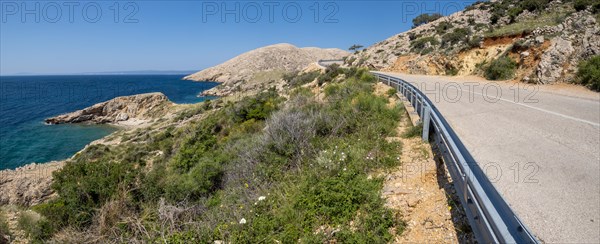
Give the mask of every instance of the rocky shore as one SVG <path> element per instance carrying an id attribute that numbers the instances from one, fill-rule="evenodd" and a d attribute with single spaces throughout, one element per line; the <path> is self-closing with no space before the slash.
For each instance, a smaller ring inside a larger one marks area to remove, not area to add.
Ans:
<path id="1" fill-rule="evenodd" d="M 83 123 L 98 124 L 120 124 L 127 125 L 132 123 L 137 124 L 142 123 L 157 117 L 157 115 L 164 114 L 169 107 L 173 105 L 163 93 L 147 93 L 136 95 L 118 97 L 105 102 L 100 103 L 84 109 L 69 113 L 46 119 L 45 122 L 49 124 Z"/>
<path id="2" fill-rule="evenodd" d="M 93 124 L 111 124 L 129 128 L 134 128 L 153 123 L 158 118 L 169 116 L 173 111 L 174 104 L 162 93 L 147 93 L 137 95 L 118 97 L 105 102 L 99 103 L 84 109 L 50 118 L 44 120 L 48 124 L 86 123 Z M 30 206 L 38 204 L 48 200 L 54 195 L 54 191 L 51 189 L 52 177 L 53 172 L 62 168 L 67 160 L 38 164 L 34 163 L 22 166 L 13 170 L 4 170 L 0 171 L 0 205 L 9 205 Z M 100 139 L 89 144 L 104 143 L 104 139 Z"/>
<path id="3" fill-rule="evenodd" d="M 51 198 L 54 192 L 50 187 L 52 180 L 52 173 L 60 168 L 64 165 L 64 161 L 55 161 L 50 163 L 38 164 L 34 163 L 23 166 L 13 170 L 6 170 L 0 171 L 0 205 L 9 205 L 32 206 L 43 202 Z"/>

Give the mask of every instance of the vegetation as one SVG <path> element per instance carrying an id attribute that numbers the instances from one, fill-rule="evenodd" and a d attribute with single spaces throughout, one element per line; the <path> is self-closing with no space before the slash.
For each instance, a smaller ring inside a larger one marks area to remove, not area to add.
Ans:
<path id="1" fill-rule="evenodd" d="M 313 72 L 299 73 L 293 73 L 284 75 L 283 79 L 291 86 L 300 86 L 309 83 L 313 81 L 319 76 L 320 72 L 318 71 L 311 71 Z"/>
<path id="2" fill-rule="evenodd" d="M 512 36 L 530 32 L 537 28 L 547 26 L 551 26 L 559 24 L 569 13 L 566 9 L 558 9 L 555 11 L 542 13 L 538 16 L 534 18 L 525 19 L 518 22 L 496 28 L 489 32 L 484 35 L 487 37 Z"/>
<path id="3" fill-rule="evenodd" d="M 430 47 L 431 46 L 439 45 L 439 41 L 434 37 L 430 36 L 431 37 L 423 37 L 411 42 L 411 51 L 416 53 L 420 53 L 424 54 L 423 52 L 427 47 L 428 49 L 428 43 Z"/>
<path id="4" fill-rule="evenodd" d="M 414 126 L 412 126 L 401 135 L 404 138 L 409 138 L 418 137 L 422 135 L 423 133 L 423 127 L 421 123 L 418 124 Z"/>
<path id="5" fill-rule="evenodd" d="M 446 21 L 439 23 L 435 28 L 437 34 L 441 35 L 447 33 L 451 28 L 452 30 L 453 26 L 450 22 Z"/>
<path id="6" fill-rule="evenodd" d="M 429 14 L 425 13 L 426 14 L 422 14 L 416 17 L 412 20 L 413 24 L 413 28 L 417 27 L 421 25 L 429 23 L 442 17 L 444 16 L 438 13 Z"/>
<path id="7" fill-rule="evenodd" d="M 573 3 L 575 10 L 580 11 L 586 10 L 589 6 L 591 9 L 592 13 L 600 13 L 600 2 L 592 0 L 575 0 Z"/>
<path id="8" fill-rule="evenodd" d="M 483 37 L 479 36 L 474 36 L 468 40 L 468 44 L 469 48 L 478 48 L 480 47 L 483 40 Z"/>
<path id="9" fill-rule="evenodd" d="M 349 49 L 351 51 L 355 51 L 355 52 L 363 48 L 363 46 L 361 45 L 356 44 L 352 45 Z"/>
<path id="10" fill-rule="evenodd" d="M 373 95 L 374 78 L 364 69 L 344 69 L 334 66 L 316 79 L 327 82 L 323 101 L 317 101 L 309 89 L 298 87 L 303 82 L 291 82 L 295 88 L 287 100 L 271 89 L 216 109 L 211 106 L 201 107 L 202 118 L 187 115 L 198 114 L 199 107 L 190 107 L 191 112 L 182 112 L 188 120 L 177 127 L 133 131 L 121 145 L 93 145 L 67 162 L 63 169 L 55 174 L 53 187 L 60 196 L 54 200 L 34 207 L 35 212 L 24 213 L 18 222 L 33 240 L 46 241 L 58 231 L 76 230 L 85 232 L 93 238 L 127 241 L 176 243 L 225 241 L 235 243 L 278 242 L 374 242 L 390 242 L 392 229 L 401 234 L 403 225 L 393 211 L 385 207 L 380 194 L 383 180 L 377 177 L 370 178 L 368 174 L 399 164 L 399 143 L 385 140 L 388 136 L 394 136 L 399 119 L 401 106 L 389 106 L 387 97 Z M 306 80 L 298 77 L 287 77 L 291 80 Z"/>
<path id="11" fill-rule="evenodd" d="M 505 80 L 513 78 L 517 67 L 517 63 L 508 57 L 507 56 L 503 56 L 493 61 L 484 69 L 485 77 L 490 80 Z"/>
<path id="12" fill-rule="evenodd" d="M 9 243 L 9 239 L 10 239 L 12 235 L 9 228 L 8 223 L 8 221 L 5 215 L 0 211 L 0 243 Z"/>
<path id="13" fill-rule="evenodd" d="M 442 45 L 445 46 L 450 46 L 458 43 L 462 41 L 467 41 L 469 36 L 472 32 L 468 29 L 464 28 L 455 28 L 453 32 L 449 33 L 448 33 L 442 36 Z"/>
<path id="14" fill-rule="evenodd" d="M 584 85 L 595 91 L 600 91 L 600 55 L 596 55 L 589 59 L 590 60 L 583 61 L 579 64 L 577 73 L 577 77 L 576 82 L 580 84 Z"/>
<path id="15" fill-rule="evenodd" d="M 30 211 L 26 211 L 21 213 L 18 219 L 18 227 L 23 230 L 29 239 L 34 243 L 43 243 L 43 241 L 49 238 L 53 232 L 52 228 L 53 228 L 51 224 L 45 218 L 34 212 Z"/>
<path id="16" fill-rule="evenodd" d="M 386 95 L 389 97 L 391 97 L 395 96 L 398 92 L 396 89 L 392 88 L 391 88 L 386 91 Z"/>

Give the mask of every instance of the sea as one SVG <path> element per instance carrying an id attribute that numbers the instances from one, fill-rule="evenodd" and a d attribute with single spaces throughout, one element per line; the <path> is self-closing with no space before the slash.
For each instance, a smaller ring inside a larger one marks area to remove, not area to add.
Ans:
<path id="1" fill-rule="evenodd" d="M 67 159 L 93 141 L 101 138 L 119 129 L 109 125 L 84 125 L 80 124 L 48 125 L 44 123 L 44 119 L 61 114 L 78 110 L 117 97 L 152 92 L 162 92 L 173 102 L 181 104 L 197 103 L 215 97 L 197 97 L 200 92 L 215 87 L 218 83 L 210 82 L 195 82 L 184 80 L 182 75 L 54 75 L 52 76 L 0 76 L 0 170 L 7 169 L 13 169 L 29 163 L 41 163 L 59 160 Z"/>

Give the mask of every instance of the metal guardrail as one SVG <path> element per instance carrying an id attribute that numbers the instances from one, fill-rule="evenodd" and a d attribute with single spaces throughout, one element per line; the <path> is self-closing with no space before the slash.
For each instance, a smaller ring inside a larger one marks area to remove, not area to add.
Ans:
<path id="1" fill-rule="evenodd" d="M 344 59 L 331 59 L 329 60 L 319 60 L 318 59 L 317 64 L 323 67 L 327 67 L 328 65 L 326 64 L 324 64 L 329 62 L 336 63 L 342 63 L 343 65 Z"/>
<path id="2" fill-rule="evenodd" d="M 433 139 L 432 144 L 437 147 L 439 154 L 443 159 L 453 180 L 454 187 L 465 211 L 478 243 L 539 243 L 508 205 L 460 141 L 457 136 L 430 100 L 419 90 L 413 85 L 401 79 L 380 73 L 372 72 L 379 80 L 393 87 L 409 101 L 419 115 L 423 124 L 423 140 Z"/>

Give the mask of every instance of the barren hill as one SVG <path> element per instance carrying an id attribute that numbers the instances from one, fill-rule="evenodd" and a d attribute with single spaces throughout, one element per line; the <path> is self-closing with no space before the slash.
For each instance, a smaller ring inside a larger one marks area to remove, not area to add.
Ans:
<path id="1" fill-rule="evenodd" d="M 288 72 L 298 71 L 304 68 L 308 65 L 322 59 L 340 59 L 348 55 L 348 52 L 338 49 L 324 49 L 313 47 L 299 48 L 290 44 L 282 43 L 259 48 L 242 54 L 219 65 L 209 68 L 183 78 L 188 80 L 203 81 L 213 81 L 222 82 L 223 84 L 204 93 L 212 95 L 224 95 L 228 94 L 235 89 L 252 89 L 253 86 L 262 85 L 272 81 L 281 79 L 282 75 Z"/>

